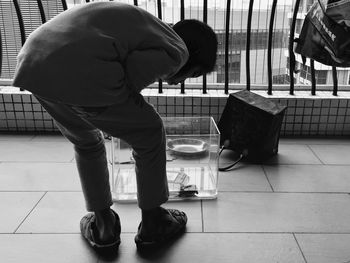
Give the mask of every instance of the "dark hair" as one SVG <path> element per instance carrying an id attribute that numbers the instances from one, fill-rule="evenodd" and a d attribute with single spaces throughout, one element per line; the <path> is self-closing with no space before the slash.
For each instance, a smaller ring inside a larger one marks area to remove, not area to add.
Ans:
<path id="1" fill-rule="evenodd" d="M 205 72 L 202 73 L 208 73 L 214 70 L 215 65 L 216 61 L 216 56 L 218 43 L 216 35 L 212 28 L 206 24 L 198 20 L 192 19 L 186 19 L 176 23 L 173 27 L 174 31 L 182 38 L 186 45 L 189 52 L 189 59 L 187 63 L 190 65 L 200 65 Z"/>

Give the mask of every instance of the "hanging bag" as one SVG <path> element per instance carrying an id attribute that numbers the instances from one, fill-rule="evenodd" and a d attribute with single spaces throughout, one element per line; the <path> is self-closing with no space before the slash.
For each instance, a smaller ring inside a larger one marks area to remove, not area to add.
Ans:
<path id="1" fill-rule="evenodd" d="M 327 5 L 327 9 L 321 0 L 317 0 L 312 6 L 308 12 L 305 18 L 299 38 L 295 39 L 296 45 L 295 52 L 302 55 L 304 64 L 307 57 L 326 65 L 340 67 L 350 67 L 350 29 L 349 25 L 350 11 L 350 0 L 343 0 L 330 3 Z"/>
<path id="2" fill-rule="evenodd" d="M 286 107 L 272 101 L 264 97 L 247 90 L 243 90 L 238 92 L 232 93 L 229 96 L 222 114 L 218 123 L 218 128 L 220 132 L 221 155 L 222 151 L 226 149 L 233 151 L 238 155 L 238 159 L 230 165 L 226 167 L 219 167 L 219 171 L 225 171 L 230 169 L 240 161 L 244 159 L 251 162 L 261 162 L 277 154 L 281 125 Z"/>

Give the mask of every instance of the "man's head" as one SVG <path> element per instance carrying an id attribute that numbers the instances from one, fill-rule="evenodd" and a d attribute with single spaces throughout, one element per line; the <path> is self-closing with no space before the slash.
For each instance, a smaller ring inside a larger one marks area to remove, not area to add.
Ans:
<path id="1" fill-rule="evenodd" d="M 189 52 L 189 58 L 185 65 L 173 76 L 167 80 L 169 84 L 176 84 L 180 82 L 185 80 L 186 78 L 197 77 L 210 72 L 214 69 L 216 61 L 217 46 L 218 46 L 217 38 L 215 32 L 206 24 L 200 21 L 192 19 L 186 19 L 188 20 L 183 20 L 177 23 L 173 26 L 174 31 L 183 39 Z"/>

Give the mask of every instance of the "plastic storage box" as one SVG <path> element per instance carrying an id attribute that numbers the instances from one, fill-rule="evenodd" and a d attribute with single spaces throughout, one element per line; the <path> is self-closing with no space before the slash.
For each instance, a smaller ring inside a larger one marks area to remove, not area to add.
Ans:
<path id="1" fill-rule="evenodd" d="M 168 200 L 195 199 L 213 199 L 217 197 L 218 173 L 218 156 L 220 144 L 220 134 L 216 124 L 212 117 L 165 117 L 163 120 L 166 132 L 167 148 L 167 173 L 170 196 Z M 113 200 L 119 202 L 129 202 L 137 200 L 136 179 L 134 163 L 131 147 L 120 139 L 112 137 L 111 151 L 112 167 L 112 172 L 111 185 Z"/>

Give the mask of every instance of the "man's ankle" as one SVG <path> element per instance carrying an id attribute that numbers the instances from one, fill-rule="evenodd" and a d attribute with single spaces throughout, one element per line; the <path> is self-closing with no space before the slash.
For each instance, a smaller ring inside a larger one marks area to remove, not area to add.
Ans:
<path id="1" fill-rule="evenodd" d="M 102 241 L 108 241 L 114 238 L 115 232 L 114 234 L 114 230 L 116 222 L 116 218 L 110 208 L 106 209 L 95 211 L 96 220 L 95 225 L 96 223 L 96 234 L 98 239 Z"/>
<path id="2" fill-rule="evenodd" d="M 160 215 L 161 207 L 155 207 L 157 208 L 147 209 L 142 209 L 142 222 L 143 226 L 148 227 L 146 228 L 154 226 L 156 223 L 156 222 Z"/>
<path id="3" fill-rule="evenodd" d="M 107 227 L 110 225 L 114 225 L 116 220 L 114 214 L 110 208 L 106 208 L 108 209 L 99 210 L 94 212 L 95 213 L 96 221 L 96 225 L 98 228 L 101 227 Z"/>

